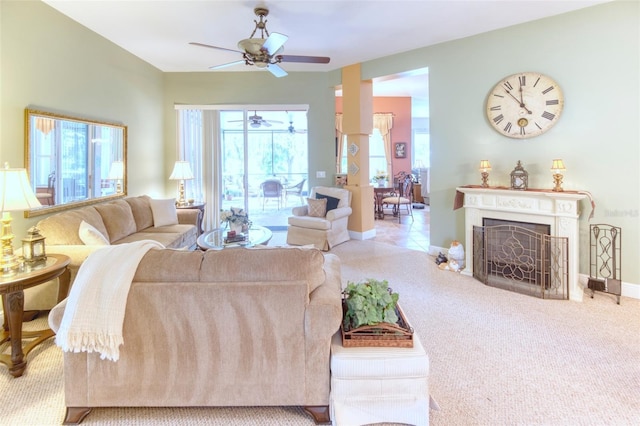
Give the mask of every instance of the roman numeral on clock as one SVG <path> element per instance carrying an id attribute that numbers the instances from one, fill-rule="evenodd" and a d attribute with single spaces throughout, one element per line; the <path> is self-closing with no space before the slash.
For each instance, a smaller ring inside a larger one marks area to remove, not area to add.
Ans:
<path id="1" fill-rule="evenodd" d="M 555 114 L 550 113 L 546 111 L 540 116 L 549 120 L 553 120 L 555 118 Z"/>
<path id="2" fill-rule="evenodd" d="M 548 100 L 546 101 L 546 105 L 558 105 L 559 103 L 560 102 L 556 99 L 554 100 Z"/>
<path id="3" fill-rule="evenodd" d="M 506 132 L 510 132 L 512 127 L 512 123 L 510 122 L 508 122 L 504 128 L 505 133 Z"/>
<path id="4" fill-rule="evenodd" d="M 495 124 L 499 124 L 502 120 L 503 122 L 504 116 L 501 114 L 493 118 L 493 120 Z"/>
<path id="5" fill-rule="evenodd" d="M 547 93 L 554 89 L 554 86 L 551 86 L 541 92 L 544 94 L 548 94 Z"/>
<path id="6" fill-rule="evenodd" d="M 509 90 L 513 90 L 513 86 L 507 81 L 505 83 L 504 81 L 504 86 Z"/>
<path id="7" fill-rule="evenodd" d="M 498 106 L 494 106 L 489 109 L 492 111 L 497 111 L 501 110 L 501 106 L 499 104 Z"/>
<path id="8" fill-rule="evenodd" d="M 526 84 L 526 76 L 519 76 L 519 82 L 520 86 L 525 86 Z"/>

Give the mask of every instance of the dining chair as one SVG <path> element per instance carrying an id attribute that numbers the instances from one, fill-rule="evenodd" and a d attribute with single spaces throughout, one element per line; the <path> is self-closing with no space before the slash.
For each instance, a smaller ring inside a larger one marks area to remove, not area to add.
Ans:
<path id="1" fill-rule="evenodd" d="M 410 174 L 402 173 L 394 180 L 398 180 L 393 194 L 382 199 L 383 211 L 385 206 L 392 209 L 394 218 L 396 215 L 400 224 L 401 222 L 401 218 L 402 214 L 401 209 L 404 205 L 406 214 L 411 216 L 413 222 L 413 215 L 412 211 L 413 205 L 413 176 Z"/>
<path id="2" fill-rule="evenodd" d="M 306 181 L 306 178 L 294 185 L 285 187 L 284 189 L 285 191 L 285 207 L 287 204 L 289 196 L 294 196 L 299 197 L 301 206 L 303 203 L 304 205 L 304 200 L 302 196 L 302 192 L 304 185 Z"/>
<path id="3" fill-rule="evenodd" d="M 265 206 L 265 202 L 269 199 L 276 199 L 278 207 L 278 210 L 280 210 L 283 193 L 283 185 L 279 179 L 266 179 L 260 186 L 262 194 L 263 200 L 263 211 Z"/>

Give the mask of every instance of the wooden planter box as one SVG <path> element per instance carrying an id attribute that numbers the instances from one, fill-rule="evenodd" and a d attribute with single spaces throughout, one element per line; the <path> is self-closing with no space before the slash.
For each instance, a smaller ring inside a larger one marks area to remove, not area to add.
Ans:
<path id="1" fill-rule="evenodd" d="M 344 329 L 344 322 L 341 326 L 342 341 L 343 347 L 400 347 L 413 348 L 413 329 L 408 322 L 404 313 L 398 304 L 395 309 L 399 319 L 398 324 L 380 323 L 376 325 L 367 325 L 348 330 Z M 343 315 L 346 310 L 346 304 L 343 300 Z"/>

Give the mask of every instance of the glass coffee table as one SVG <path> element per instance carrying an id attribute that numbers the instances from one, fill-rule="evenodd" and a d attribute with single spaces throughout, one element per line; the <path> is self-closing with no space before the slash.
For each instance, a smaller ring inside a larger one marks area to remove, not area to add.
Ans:
<path id="1" fill-rule="evenodd" d="M 248 230 L 248 239 L 242 242 L 226 243 L 224 242 L 228 229 L 218 228 L 202 234 L 197 240 L 197 246 L 202 250 L 221 250 L 226 248 L 249 247 L 257 245 L 266 245 L 272 237 L 272 231 L 265 227 L 254 225 Z"/>

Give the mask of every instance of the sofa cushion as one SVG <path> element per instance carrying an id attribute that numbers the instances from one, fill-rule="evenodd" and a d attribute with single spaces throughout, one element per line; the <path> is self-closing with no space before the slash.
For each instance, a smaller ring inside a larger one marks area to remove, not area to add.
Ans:
<path id="1" fill-rule="evenodd" d="M 320 230 L 330 230 L 332 227 L 332 223 L 324 218 L 313 217 L 307 216 L 289 216 L 288 219 L 288 224 L 291 226 Z"/>
<path id="2" fill-rule="evenodd" d="M 110 245 L 109 240 L 94 227 L 83 220 L 80 224 L 79 229 L 79 236 L 82 241 L 85 245 Z"/>
<path id="3" fill-rule="evenodd" d="M 308 214 L 310 217 L 314 217 L 325 218 L 326 214 L 327 199 L 319 199 L 307 198 L 309 208 L 308 209 Z"/>
<path id="4" fill-rule="evenodd" d="M 324 263 L 324 257 L 321 251 L 316 249 L 278 248 L 267 250 L 252 250 L 236 248 L 238 249 L 208 250 L 204 257 L 201 269 L 201 280 L 213 282 L 254 282 L 307 281 L 309 294 L 325 281 Z"/>
<path id="5" fill-rule="evenodd" d="M 320 193 L 316 193 L 316 199 L 325 199 L 327 200 L 326 207 L 326 212 L 328 212 L 337 208 L 339 203 L 340 199 L 335 197 L 330 196 Z"/>
<path id="6" fill-rule="evenodd" d="M 145 195 L 134 197 L 124 198 L 129 204 L 131 208 L 136 224 L 137 231 L 140 231 L 149 227 L 153 226 L 153 216 L 150 204 L 151 197 Z"/>
<path id="7" fill-rule="evenodd" d="M 195 227 L 191 225 L 175 225 L 171 227 L 162 227 L 165 228 L 169 228 L 176 227 L 174 232 L 156 232 L 156 228 L 152 227 L 137 233 L 132 234 L 117 241 L 113 242 L 113 244 L 118 244 L 129 243 L 142 240 L 151 240 L 159 242 L 167 248 L 172 248 L 177 249 L 192 246 L 197 238 L 195 236 L 196 232 Z M 179 229 L 185 230 L 182 232 L 177 230 Z"/>
<path id="8" fill-rule="evenodd" d="M 125 200 L 117 200 L 115 201 L 96 205 L 95 207 L 102 217 L 103 221 L 108 233 L 110 242 L 112 243 L 136 232 L 136 225 L 130 205 Z"/>
<path id="9" fill-rule="evenodd" d="M 109 239 L 109 235 L 106 228 L 101 215 L 93 206 L 90 206 L 67 211 L 50 216 L 38 222 L 37 226 L 46 238 L 46 245 L 85 245 L 81 239 L 78 232 L 80 224 L 83 220 L 94 227 L 103 235 Z"/>
<path id="10" fill-rule="evenodd" d="M 177 209 L 176 210 L 175 199 L 151 199 L 150 202 L 153 218 L 153 222 L 155 227 L 178 224 Z"/>
<path id="11" fill-rule="evenodd" d="M 200 282 L 200 267 L 204 253 L 203 251 L 149 250 L 145 255 L 139 264 L 136 272 L 133 281 L 138 282 Z"/>

